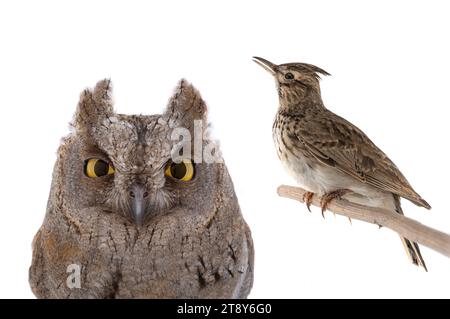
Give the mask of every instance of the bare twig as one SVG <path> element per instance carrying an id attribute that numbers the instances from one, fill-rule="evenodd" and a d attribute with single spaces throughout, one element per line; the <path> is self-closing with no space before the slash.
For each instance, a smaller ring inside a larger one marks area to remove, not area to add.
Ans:
<path id="1" fill-rule="evenodd" d="M 411 240 L 428 247 L 450 258 L 450 235 L 424 225 L 414 220 L 399 214 L 394 213 L 388 210 L 364 206 L 341 199 L 335 199 L 328 204 L 328 210 L 340 215 L 374 224 L 388 228 L 396 232 L 400 235 Z M 278 194 L 282 197 L 293 199 L 304 203 L 304 195 L 307 191 L 301 188 L 284 185 L 278 187 Z M 316 196 L 312 198 L 312 205 L 320 207 L 320 197 Z"/>

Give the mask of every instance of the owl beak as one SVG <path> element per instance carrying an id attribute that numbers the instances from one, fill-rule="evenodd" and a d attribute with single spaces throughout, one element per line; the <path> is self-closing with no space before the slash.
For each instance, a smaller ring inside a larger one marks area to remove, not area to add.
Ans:
<path id="1" fill-rule="evenodd" d="M 132 217 L 136 224 L 140 226 L 143 222 L 147 213 L 148 207 L 148 192 L 145 186 L 140 184 L 134 184 L 131 188 L 130 192 L 129 192 L 131 208 L 132 212 Z"/>
<path id="2" fill-rule="evenodd" d="M 277 65 L 263 58 L 259 57 L 253 57 L 253 61 L 255 62 L 262 67 L 267 71 L 273 75 L 275 75 L 277 70 Z"/>

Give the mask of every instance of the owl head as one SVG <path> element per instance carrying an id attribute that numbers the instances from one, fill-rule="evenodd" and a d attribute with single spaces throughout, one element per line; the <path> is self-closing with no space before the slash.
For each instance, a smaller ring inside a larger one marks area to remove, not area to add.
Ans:
<path id="1" fill-rule="evenodd" d="M 164 112 L 158 115 L 130 115 L 116 114 L 113 108 L 112 87 L 110 80 L 101 80 L 93 90 L 87 89 L 82 92 L 72 123 L 73 131 L 64 141 L 59 151 L 59 158 L 55 169 L 59 178 L 60 188 L 57 195 L 62 205 L 72 212 L 92 207 L 101 207 L 105 214 L 116 214 L 126 222 L 140 226 L 157 217 L 182 209 L 197 207 L 200 201 L 204 203 L 214 202 L 213 193 L 223 169 L 217 145 L 207 138 L 207 108 L 198 91 L 190 84 L 184 80 L 180 81 Z"/>

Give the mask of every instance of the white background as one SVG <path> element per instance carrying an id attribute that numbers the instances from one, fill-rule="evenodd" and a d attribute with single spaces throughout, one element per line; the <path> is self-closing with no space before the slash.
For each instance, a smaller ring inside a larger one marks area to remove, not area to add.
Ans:
<path id="1" fill-rule="evenodd" d="M 355 221 L 350 225 L 346 218 L 326 214 L 324 221 L 318 209 L 308 212 L 302 204 L 278 197 L 275 189 L 282 183 L 293 184 L 276 157 L 271 137 L 271 128 L 278 102 L 273 79 L 250 59 L 257 54 L 276 63 L 306 62 L 318 65 L 334 75 L 322 81 L 323 100 L 328 107 L 360 127 L 390 156 L 417 190 L 434 207 L 430 212 L 404 201 L 404 210 L 409 217 L 450 233 L 450 212 L 448 206 L 448 159 L 450 46 L 449 41 L 450 19 L 446 1 L 318 1 L 310 2 L 268 1 L 158 1 L 153 4 L 149 1 L 2 1 L 0 5 L 0 77 L 1 143 L 0 298 L 33 297 L 27 281 L 32 238 L 43 220 L 56 150 L 62 136 L 66 135 L 81 90 L 102 78 L 111 77 L 115 88 L 116 111 L 123 113 L 161 113 L 179 78 L 185 77 L 199 89 L 209 106 L 215 136 L 220 139 L 224 156 L 234 182 L 243 213 L 252 230 L 256 251 L 254 286 L 250 298 L 369 297 L 450 297 L 450 259 L 423 247 L 422 252 L 429 269 L 428 273 L 409 264 L 398 236 L 389 230 Z"/>

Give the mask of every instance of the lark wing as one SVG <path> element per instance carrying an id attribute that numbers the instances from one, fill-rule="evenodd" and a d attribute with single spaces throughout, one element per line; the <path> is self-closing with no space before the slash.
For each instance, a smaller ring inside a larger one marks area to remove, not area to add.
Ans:
<path id="1" fill-rule="evenodd" d="M 430 209 L 431 207 L 412 187 L 404 176 L 393 162 L 356 126 L 339 116 L 327 110 L 316 115 L 308 119 L 308 121 L 302 121 L 302 125 L 296 126 L 295 135 L 298 141 L 303 144 L 307 151 L 319 161 L 329 166 L 333 167 L 355 178 L 361 182 L 366 183 L 381 190 L 391 192 L 407 199 L 420 206 Z"/>

